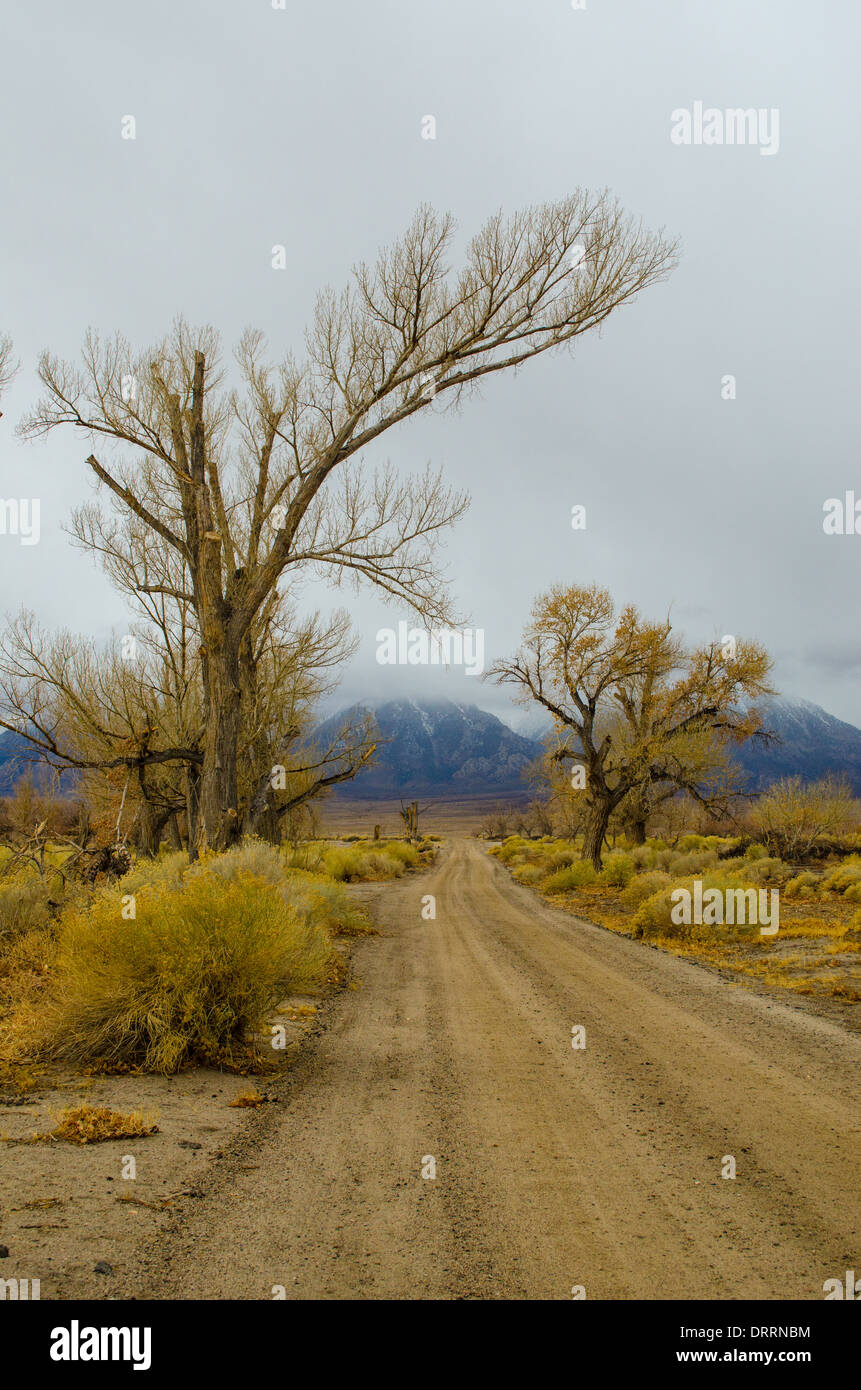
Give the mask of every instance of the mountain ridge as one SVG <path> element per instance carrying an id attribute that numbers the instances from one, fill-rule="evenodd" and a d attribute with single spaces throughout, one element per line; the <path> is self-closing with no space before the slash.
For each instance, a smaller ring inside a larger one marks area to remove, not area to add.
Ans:
<path id="1" fill-rule="evenodd" d="M 368 710 L 378 721 L 383 744 L 378 754 L 378 765 L 338 789 L 338 795 L 350 797 L 439 793 L 446 790 L 475 794 L 528 794 L 528 785 L 522 773 L 543 750 L 543 740 L 551 730 L 551 720 L 518 721 L 522 732 L 514 729 L 505 720 L 473 704 L 444 700 L 423 701 L 413 699 L 396 701 L 360 701 L 328 719 L 317 731 L 319 736 L 333 736 L 348 714 Z M 756 703 L 763 715 L 763 727 L 778 736 L 770 745 L 753 739 L 732 751 L 748 790 L 761 790 L 782 777 L 798 774 L 807 783 L 828 774 L 845 775 L 856 795 L 861 796 L 861 729 L 835 717 L 814 702 L 773 695 Z M 458 730 L 454 727 L 459 714 L 463 720 L 463 761 L 453 774 L 450 765 L 457 752 Z M 397 756 L 385 750 L 402 737 L 406 741 Z M 470 729 L 484 750 L 471 749 Z M 443 747 L 433 746 L 441 737 Z M 449 770 L 439 777 L 438 769 Z"/>
<path id="2" fill-rule="evenodd" d="M 525 773 L 541 752 L 552 724 L 538 716 L 517 721 L 521 728 L 515 729 L 502 718 L 474 704 L 446 699 L 412 700 L 358 701 L 325 719 L 315 730 L 314 741 L 330 743 L 351 715 L 368 711 L 376 721 L 380 742 L 376 765 L 336 789 L 335 795 L 342 798 L 393 798 L 410 795 L 489 796 L 502 798 L 525 798 L 531 793 Z M 765 727 L 778 736 L 770 746 L 753 739 L 732 752 L 746 779 L 747 789 L 758 791 L 784 776 L 797 775 L 808 783 L 828 774 L 845 775 L 856 795 L 861 796 L 861 729 L 828 713 L 823 707 L 807 700 L 775 696 L 757 702 Z M 26 740 L 7 731 L 0 735 L 0 794 L 7 794 L 29 769 L 40 786 L 47 783 L 46 771 L 33 764 Z M 74 777 L 67 779 L 66 791 L 73 790 Z"/>

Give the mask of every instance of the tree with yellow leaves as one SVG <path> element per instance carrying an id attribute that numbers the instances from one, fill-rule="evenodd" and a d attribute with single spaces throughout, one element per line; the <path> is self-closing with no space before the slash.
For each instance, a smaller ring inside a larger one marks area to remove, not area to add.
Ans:
<path id="1" fill-rule="evenodd" d="M 584 797 L 585 820 L 582 856 L 600 869 L 603 842 L 611 815 L 628 798 L 645 797 L 650 789 L 670 784 L 704 801 L 724 802 L 729 788 L 721 767 L 726 746 L 761 734 L 759 718 L 750 701 L 772 691 L 766 681 L 772 664 L 765 649 L 755 642 L 738 641 L 731 659 L 716 641 L 689 650 L 673 633 L 670 622 L 649 623 L 630 605 L 617 612 L 610 592 L 597 586 L 556 586 L 536 600 L 522 646 L 512 659 L 496 662 L 488 673 L 499 682 L 516 684 L 523 701 L 535 700 L 553 716 L 557 739 L 553 754 L 556 763 L 573 763 L 571 786 Z"/>

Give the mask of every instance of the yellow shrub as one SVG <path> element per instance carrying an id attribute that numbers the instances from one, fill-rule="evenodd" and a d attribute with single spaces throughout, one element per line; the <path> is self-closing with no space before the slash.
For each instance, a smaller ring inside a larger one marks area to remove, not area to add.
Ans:
<path id="1" fill-rule="evenodd" d="M 678 889 L 686 889 L 693 899 L 696 881 L 701 880 L 703 891 L 715 888 L 725 894 L 729 890 L 737 891 L 744 886 L 737 877 L 720 873 L 712 873 L 680 880 L 676 879 L 643 901 L 633 917 L 633 936 L 641 938 L 662 937 L 706 941 L 715 941 L 758 933 L 759 927 L 756 923 L 734 924 L 716 924 L 673 922 L 672 915 L 675 905 L 671 894 Z"/>
<path id="2" fill-rule="evenodd" d="M 116 890 L 121 894 L 135 894 L 145 886 L 161 885 L 173 889 L 178 888 L 189 865 L 189 855 L 184 851 L 173 851 L 154 859 L 143 858 L 136 862 L 134 866 L 119 882 L 121 886 Z"/>
<path id="3" fill-rule="evenodd" d="M 670 875 L 660 870 L 652 870 L 632 877 L 620 895 L 622 905 L 630 911 L 634 911 L 644 902 L 660 890 L 669 887 L 672 882 Z"/>
<path id="4" fill-rule="evenodd" d="M 335 847 L 325 852 L 323 859 L 324 871 L 337 880 L 346 882 L 369 881 L 378 881 L 401 876 L 405 871 L 405 865 L 401 858 L 385 853 L 380 849 L 368 850 L 357 846 L 348 848 Z"/>
<path id="5" fill-rule="evenodd" d="M 783 891 L 788 899 L 796 898 L 809 899 L 816 897 L 819 883 L 817 875 L 809 871 L 803 871 L 787 883 Z"/>
<path id="6" fill-rule="evenodd" d="M 594 883 L 597 878 L 597 873 L 590 861 L 579 861 L 569 866 L 558 870 L 544 879 L 542 886 L 544 890 L 549 893 L 569 891 Z"/>
<path id="7" fill-rule="evenodd" d="M 188 874 L 176 890 L 162 884 L 144 885 L 136 895 L 134 920 L 124 920 L 118 890 L 101 892 L 88 911 L 74 911 L 63 918 L 59 932 L 55 985 L 46 1023 L 46 1042 L 55 1056 L 141 1063 L 152 1071 L 171 1072 L 190 1059 L 215 1062 L 229 1059 L 288 989 L 307 990 L 323 982 L 330 952 L 327 934 L 318 926 L 311 931 L 285 902 L 279 887 L 245 873 L 229 879 L 207 864 Z"/>
<path id="8" fill-rule="evenodd" d="M 861 882 L 861 858 L 855 855 L 851 855 L 829 873 L 824 879 L 821 886 L 823 891 L 843 894 L 847 894 L 847 890 Z"/>
<path id="9" fill-rule="evenodd" d="M 365 911 L 352 897 L 344 885 L 323 874 L 312 874 L 297 869 L 289 873 L 281 889 L 284 899 L 299 915 L 309 930 L 319 927 L 337 936 L 356 936 L 372 933 L 374 929 Z"/>
<path id="10" fill-rule="evenodd" d="M 636 872 L 636 864 L 631 855 L 615 851 L 606 856 L 600 875 L 600 881 L 611 887 L 624 888 Z"/>
<path id="11" fill-rule="evenodd" d="M 65 1111 L 49 1137 L 83 1145 L 120 1139 L 148 1137 L 158 1132 L 158 1126 L 148 1122 L 146 1118 L 137 1112 L 127 1115 L 112 1111 L 108 1108 L 83 1105 Z"/>

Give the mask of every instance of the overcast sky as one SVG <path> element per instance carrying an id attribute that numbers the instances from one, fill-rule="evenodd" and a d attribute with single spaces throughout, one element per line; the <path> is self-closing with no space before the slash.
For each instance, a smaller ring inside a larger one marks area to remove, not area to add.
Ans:
<path id="1" fill-rule="evenodd" d="M 58 434 L 34 446 L 15 440 L 14 423 L 36 395 L 34 364 L 42 347 L 73 357 L 88 325 L 144 345 L 162 336 L 176 313 L 217 326 L 228 349 L 248 323 L 266 331 L 274 355 L 299 351 L 318 288 L 345 283 L 353 264 L 402 232 L 420 201 L 451 211 L 467 236 L 491 213 L 564 196 L 576 186 L 609 187 L 631 212 L 683 242 L 680 268 L 564 356 L 546 357 L 491 382 L 459 412 L 423 416 L 388 434 L 375 456 L 408 473 L 431 461 L 473 496 L 446 549 L 459 607 L 486 633 L 486 662 L 515 648 L 534 596 L 554 582 L 599 583 L 656 618 L 669 611 L 691 641 L 729 634 L 759 638 L 775 656 L 777 686 L 861 725 L 860 537 L 823 534 L 823 501 L 861 488 L 857 416 L 859 353 L 858 5 L 851 0 L 592 0 L 580 11 L 567 0 L 284 0 L 167 0 L 9 6 L 4 17 L 2 283 L 0 330 L 12 334 L 24 368 L 4 400 L 0 434 L 0 498 L 40 497 L 43 535 L 35 547 L 0 534 L 0 580 L 6 612 L 26 603 L 47 624 L 98 634 L 125 629 L 122 604 L 60 528 L 88 491 L 86 441 Z M 450 695 L 502 712 L 508 695 L 459 672 L 376 665 L 376 632 L 408 616 L 367 593 L 349 599 L 363 649 L 344 677 L 339 700 Z M 704 107 L 778 109 L 779 148 L 672 143 L 672 111 Z M 304 601 L 326 607 L 345 599 L 311 584 Z M 571 530 L 571 505 L 586 506 L 586 530 Z M 287 247 L 287 270 L 271 269 L 272 245 Z M 722 400 L 721 377 L 735 375 L 737 399 Z M 125 115 L 136 117 L 136 139 L 120 138 Z M 436 140 L 422 139 L 424 116 L 436 117 Z"/>

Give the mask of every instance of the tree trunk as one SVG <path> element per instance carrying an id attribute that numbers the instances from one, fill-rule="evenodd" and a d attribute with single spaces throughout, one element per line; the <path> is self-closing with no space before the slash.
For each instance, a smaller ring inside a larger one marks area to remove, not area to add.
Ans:
<path id="1" fill-rule="evenodd" d="M 169 816 L 166 825 L 167 835 L 171 846 L 174 851 L 180 851 L 184 848 L 182 839 L 179 828 L 176 811 L 174 809 Z"/>
<path id="2" fill-rule="evenodd" d="M 200 783 L 198 845 L 217 851 L 224 851 L 237 841 L 241 832 L 238 802 L 237 758 L 240 729 L 241 698 L 238 655 L 226 644 L 220 651 L 207 650 L 205 665 L 206 695 L 206 713 L 202 771 Z"/>
<path id="3" fill-rule="evenodd" d="M 191 863 L 196 860 L 198 853 L 199 797 L 200 774 L 198 766 L 194 764 L 186 764 L 183 776 L 184 781 L 185 815 L 184 819 L 185 839 L 183 847 L 187 849 Z"/>
<path id="4" fill-rule="evenodd" d="M 167 822 L 170 812 L 157 812 L 149 801 L 143 800 L 140 806 L 138 822 L 138 832 L 136 837 L 138 852 L 142 855 L 153 857 L 158 855 L 162 832 Z"/>
<path id="5" fill-rule="evenodd" d="M 626 828 L 629 837 L 632 841 L 634 845 L 645 845 L 647 837 L 647 823 L 645 818 L 641 818 L 629 822 Z"/>
<path id="6" fill-rule="evenodd" d="M 144 769 L 138 766 L 136 777 L 141 798 L 138 811 L 136 840 L 138 853 L 150 857 L 155 857 L 159 850 L 161 834 L 170 813 L 164 809 L 158 810 L 150 799 Z"/>
<path id="7" fill-rule="evenodd" d="M 253 832 L 273 846 L 280 846 L 284 837 L 280 818 L 273 806 L 269 805 L 265 810 L 257 826 Z"/>
<path id="8" fill-rule="evenodd" d="M 587 811 L 582 854 L 582 859 L 591 861 L 596 870 L 600 871 L 602 863 L 602 849 L 613 805 L 609 799 L 591 801 Z"/>

